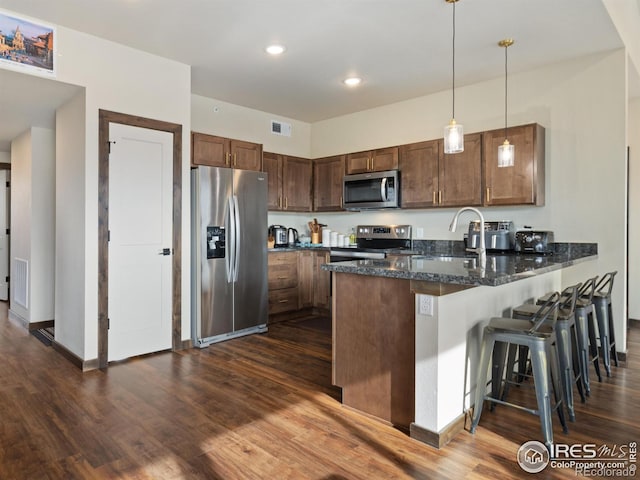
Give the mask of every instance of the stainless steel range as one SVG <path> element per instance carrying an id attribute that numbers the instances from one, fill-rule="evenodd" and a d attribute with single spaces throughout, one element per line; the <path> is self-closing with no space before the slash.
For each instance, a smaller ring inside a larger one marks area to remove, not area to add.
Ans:
<path id="1" fill-rule="evenodd" d="M 330 261 L 333 262 L 367 258 L 370 259 L 383 259 L 390 254 L 410 254 L 412 247 L 412 227 L 409 225 L 359 225 L 356 229 L 356 247 L 332 247 L 330 251 Z"/>

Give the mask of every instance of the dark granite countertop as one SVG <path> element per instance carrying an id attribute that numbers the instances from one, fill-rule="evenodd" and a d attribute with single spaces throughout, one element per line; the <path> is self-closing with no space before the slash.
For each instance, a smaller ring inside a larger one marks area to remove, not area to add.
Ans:
<path id="1" fill-rule="evenodd" d="M 555 244 L 554 253 L 550 255 L 514 254 L 488 254 L 486 267 L 483 271 L 478 265 L 477 255 L 457 251 L 430 253 L 422 255 L 400 256 L 389 256 L 382 260 L 367 259 L 329 263 L 322 266 L 324 270 L 335 272 L 425 281 L 448 284 L 497 286 L 568 267 L 577 263 L 597 258 L 597 244 L 583 244 Z"/>

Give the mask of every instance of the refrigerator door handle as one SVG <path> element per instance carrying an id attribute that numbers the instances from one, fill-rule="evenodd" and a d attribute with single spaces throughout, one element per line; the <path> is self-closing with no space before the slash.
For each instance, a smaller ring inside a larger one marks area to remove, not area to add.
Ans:
<path id="1" fill-rule="evenodd" d="M 240 215 L 238 200 L 238 196 L 234 195 L 232 198 L 234 206 L 234 219 L 235 223 L 234 228 L 234 241 L 233 276 L 233 282 L 236 283 L 238 279 L 239 263 L 239 257 L 241 238 Z"/>
<path id="2" fill-rule="evenodd" d="M 227 239 L 227 246 L 228 246 L 225 257 L 225 268 L 227 283 L 233 283 L 233 269 L 234 247 L 233 243 L 235 236 L 233 229 L 234 224 L 233 220 L 235 215 L 234 210 L 234 206 L 231 198 L 228 198 L 227 201 L 225 218 L 228 218 L 227 226 L 228 224 Z"/>

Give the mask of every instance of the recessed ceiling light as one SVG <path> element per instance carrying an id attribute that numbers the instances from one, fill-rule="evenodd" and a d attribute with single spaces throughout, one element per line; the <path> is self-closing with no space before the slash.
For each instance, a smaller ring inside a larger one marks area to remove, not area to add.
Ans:
<path id="1" fill-rule="evenodd" d="M 346 78 L 343 82 L 345 85 L 353 87 L 359 85 L 362 81 L 362 79 L 358 77 L 348 77 L 350 78 Z"/>
<path id="2" fill-rule="evenodd" d="M 285 47 L 281 45 L 274 44 L 267 47 L 265 48 L 266 52 L 272 55 L 278 55 L 282 54 L 285 50 Z"/>

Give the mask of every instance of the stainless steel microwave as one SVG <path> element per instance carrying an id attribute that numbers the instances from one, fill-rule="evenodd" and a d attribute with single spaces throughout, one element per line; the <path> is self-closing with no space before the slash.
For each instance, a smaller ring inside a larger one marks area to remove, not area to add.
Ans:
<path id="1" fill-rule="evenodd" d="M 400 176 L 398 170 L 387 170 L 389 171 L 372 172 L 368 173 L 345 175 L 343 183 L 343 207 L 348 210 L 378 209 L 389 208 L 400 208 Z"/>

